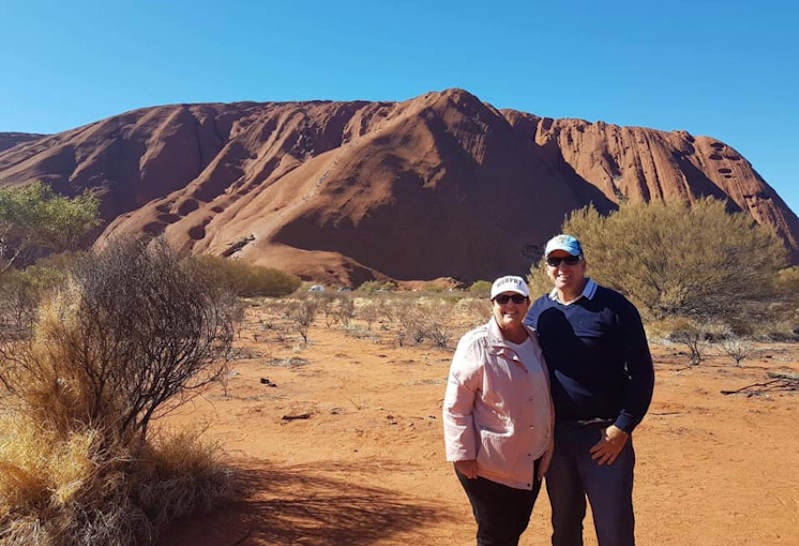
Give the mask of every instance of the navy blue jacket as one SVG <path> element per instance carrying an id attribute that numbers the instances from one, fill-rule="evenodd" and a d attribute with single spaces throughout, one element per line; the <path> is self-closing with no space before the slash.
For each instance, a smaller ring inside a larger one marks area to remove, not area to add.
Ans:
<path id="1" fill-rule="evenodd" d="M 573 421 L 599 419 L 613 420 L 615 425 L 629 433 L 641 422 L 650 404 L 654 385 L 654 374 L 652 360 L 639 313 L 626 298 L 614 290 L 597 285 L 589 280 L 597 288 L 585 291 L 582 297 L 569 305 L 563 305 L 548 294 L 534 301 L 524 322 L 536 330 L 550 371 L 552 394 L 557 419 Z"/>

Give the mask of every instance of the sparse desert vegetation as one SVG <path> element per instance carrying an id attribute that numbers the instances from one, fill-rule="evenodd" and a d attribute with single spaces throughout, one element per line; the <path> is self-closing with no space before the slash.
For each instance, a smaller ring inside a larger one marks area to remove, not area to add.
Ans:
<path id="1" fill-rule="evenodd" d="M 227 544 L 245 538 L 253 544 L 290 544 L 306 539 L 313 544 L 342 544 L 349 535 L 361 537 L 353 543 L 400 544 L 411 537 L 421 543 L 464 544 L 471 542 L 467 505 L 441 453 L 438 411 L 452 349 L 460 334 L 488 317 L 487 300 L 468 291 L 442 292 L 298 292 L 282 298 L 247 298 L 224 370 L 224 382 L 149 426 L 148 441 L 133 453 L 118 443 L 106 446 L 105 427 L 96 431 L 82 424 L 78 432 L 42 434 L 15 414 L 4 435 L 4 461 L 42 460 L 48 463 L 5 474 L 4 502 L 30 511 L 5 510 L 9 528 L 30 533 L 42 521 L 68 528 L 65 518 L 87 513 L 80 499 L 91 497 L 98 520 L 84 521 L 98 545 L 97 521 L 116 522 L 104 531 L 109 544 L 141 543 L 163 533 L 160 545 L 194 544 L 200 528 L 208 544 Z M 687 462 L 664 474 L 668 463 L 655 454 L 664 440 L 698 443 L 700 451 L 710 448 L 694 427 L 724 439 L 729 416 L 716 423 L 711 414 L 724 411 L 741 419 L 751 411 L 775 411 L 769 422 L 780 428 L 792 409 L 788 387 L 722 396 L 720 390 L 761 383 L 765 371 L 796 373 L 796 345 L 749 337 L 751 348 L 738 365 L 719 339 L 707 339 L 700 366 L 692 366 L 688 347 L 653 333 L 658 379 L 656 400 L 640 434 L 640 487 L 643 496 L 662 496 L 674 489 L 658 485 L 666 474 L 674 476 Z M 651 508 L 643 508 L 641 528 L 661 544 L 682 544 L 679 530 L 653 532 Z M 526 544 L 544 544 L 546 503 L 543 495 Z M 66 417 L 76 413 L 51 404 L 49 412 Z M 205 509 L 203 518 L 179 519 L 179 515 Z M 123 506 L 115 519 L 98 507 Z M 295 314 L 296 310 L 314 308 L 312 321 Z M 320 510 L 328 519 L 322 523 L 305 510 Z M 109 482 L 126 484 L 111 496 Z M 772 507 L 772 517 L 780 521 L 779 508 Z M 719 463 L 733 471 L 738 463 Z M 366 522 L 382 521 L 380 530 Z M 59 513 L 54 499 L 64 499 Z"/>
<path id="2" fill-rule="evenodd" d="M 15 264 L 0 275 L 0 544 L 50 545 L 337 544 L 466 544 L 472 542 L 469 506 L 443 456 L 439 414 L 452 349 L 462 333 L 489 318 L 488 279 L 458 289 L 437 283 L 414 291 L 390 282 L 369 281 L 356 290 L 307 289 L 293 276 L 242 262 L 176 256 L 162 241 L 118 241 L 97 252 L 74 252 L 70 242 L 41 246 L 18 239 L 6 239 Z M 674 256 L 657 266 L 671 270 L 646 276 L 652 262 L 633 264 L 640 282 L 630 294 L 642 309 L 655 356 L 657 381 L 652 410 L 637 433 L 640 472 L 636 490 L 642 544 L 791 544 L 795 516 L 797 476 L 780 474 L 799 450 L 794 432 L 799 374 L 799 311 L 795 268 L 782 268 L 784 257 L 767 234 L 745 232 L 748 224 L 731 222 L 719 233 L 698 222 L 700 229 L 733 247 L 693 256 L 692 246 L 677 242 L 680 230 L 667 233 Z M 565 227 L 585 237 L 591 271 L 602 283 L 617 277 L 619 262 L 656 252 L 643 247 L 627 256 L 614 256 L 599 234 L 635 232 L 637 241 L 662 244 L 665 235 L 646 231 L 653 212 L 676 221 L 680 211 L 623 207 L 617 215 L 602 219 L 589 210 L 577 213 Z M 547 543 L 546 501 L 542 493 L 524 545 Z M 771 258 L 759 261 L 730 255 L 754 240 Z M 677 276 L 692 288 L 686 291 L 673 284 L 656 298 L 663 280 Z M 727 221 L 722 207 L 707 201 L 705 215 Z M 76 215 L 76 234 L 92 228 L 91 215 Z M 535 267 L 529 279 L 537 294 L 547 289 Z M 22 267 L 42 249 L 63 251 Z M 728 525 L 739 513 L 747 515 L 750 527 Z M 729 286 L 734 273 L 750 284 Z M 11 247 L 25 243 L 25 259 Z M 702 282 L 718 290 L 699 291 Z"/>
<path id="3" fill-rule="evenodd" d="M 236 470 L 231 492 L 221 509 L 201 518 L 190 518 L 168 528 L 159 545 L 187 546 L 200 539 L 220 545 L 242 540 L 248 544 L 448 544 L 473 544 L 473 527 L 468 505 L 449 465 L 444 461 L 439 410 L 454 344 L 462 333 L 489 316 L 486 301 L 467 292 L 384 292 L 367 294 L 356 291 L 349 293 L 324 292 L 332 300 L 350 297 L 355 311 L 348 324 L 326 323 L 320 310 L 303 338 L 287 311 L 307 300 L 323 294 L 299 292 L 283 299 L 249 299 L 226 391 L 217 388 L 165 419 L 171 428 L 206 422 L 209 436 L 224 446 Z M 692 365 L 689 348 L 654 330 L 651 336 L 657 376 L 654 402 L 635 439 L 639 462 L 636 495 L 640 543 L 665 545 L 790 544 L 797 477 L 781 472 L 786 461 L 794 461 L 799 443 L 792 432 L 799 370 L 799 343 L 749 337 L 750 350 L 738 366 L 718 336 L 705 339 L 700 365 Z M 543 492 L 522 545 L 548 545 L 548 503 Z M 415 320 L 439 320 L 451 339 L 443 348 L 433 339 L 401 336 Z M 745 508 L 749 526 L 730 526 L 728 520 Z M 373 317 L 373 307 L 385 310 L 380 320 Z M 722 486 L 727 495 L 714 494 Z"/>

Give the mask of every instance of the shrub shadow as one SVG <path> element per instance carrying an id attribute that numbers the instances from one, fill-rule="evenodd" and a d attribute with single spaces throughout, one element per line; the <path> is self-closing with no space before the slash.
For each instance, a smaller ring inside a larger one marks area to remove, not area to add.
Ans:
<path id="1" fill-rule="evenodd" d="M 209 513 L 183 518 L 175 522 L 162 532 L 157 546 L 301 545 L 312 546 L 342 545 L 364 546 L 384 541 L 394 535 L 413 536 L 418 530 L 451 516 L 444 505 L 405 495 L 401 492 L 357 484 L 359 475 L 407 470 L 407 465 L 380 458 L 355 463 L 325 462 L 308 465 L 272 466 L 260 462 L 236 469 L 230 493 Z"/>

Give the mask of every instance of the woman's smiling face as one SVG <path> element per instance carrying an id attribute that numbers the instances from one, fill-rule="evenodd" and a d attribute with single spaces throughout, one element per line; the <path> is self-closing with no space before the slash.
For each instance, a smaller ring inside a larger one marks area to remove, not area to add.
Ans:
<path id="1" fill-rule="evenodd" d="M 501 330 L 506 331 L 518 331 L 522 328 L 522 324 L 527 312 L 529 305 L 529 299 L 515 292 L 505 292 L 496 296 L 492 302 L 492 311 L 495 319 Z M 514 299 L 521 301 L 514 301 Z"/>

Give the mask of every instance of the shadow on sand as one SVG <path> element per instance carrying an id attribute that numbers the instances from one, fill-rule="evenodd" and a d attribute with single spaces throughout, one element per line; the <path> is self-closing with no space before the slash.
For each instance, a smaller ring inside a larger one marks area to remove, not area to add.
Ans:
<path id="1" fill-rule="evenodd" d="M 408 468 L 393 461 L 372 459 L 348 466 L 335 462 L 276 467 L 253 462 L 235 470 L 231 492 L 212 512 L 179 519 L 162 532 L 158 546 L 306 545 L 368 545 L 382 542 L 394 535 L 409 533 L 414 536 L 414 531 L 437 522 L 448 515 L 445 506 L 405 495 L 401 492 L 357 484 L 359 475 L 399 472 Z"/>

